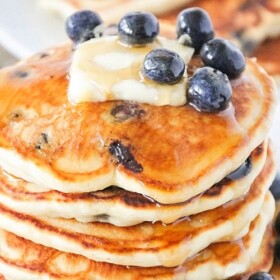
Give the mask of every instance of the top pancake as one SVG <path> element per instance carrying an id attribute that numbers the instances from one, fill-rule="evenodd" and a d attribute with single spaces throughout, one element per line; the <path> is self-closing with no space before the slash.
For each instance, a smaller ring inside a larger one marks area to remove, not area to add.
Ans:
<path id="1" fill-rule="evenodd" d="M 232 105 L 225 111 L 217 114 L 201 113 L 189 106 L 174 107 L 170 106 L 157 107 L 145 104 L 138 104 L 119 101 L 115 102 L 89 103 L 73 106 L 67 101 L 68 71 L 71 60 L 70 47 L 63 46 L 33 57 L 14 66 L 1 71 L 0 76 L 0 165 L 11 174 L 44 187 L 65 192 L 87 192 L 103 189 L 111 185 L 115 185 L 127 190 L 147 195 L 162 203 L 174 203 L 184 201 L 208 189 L 242 164 L 250 154 L 265 138 L 269 129 L 276 104 L 275 87 L 271 78 L 252 60 L 248 60 L 246 72 L 238 79 L 232 81 L 233 91 Z M 109 153 L 110 144 L 118 140 L 134 156 L 133 164 L 140 164 L 144 170 L 137 170 L 117 163 L 115 157 Z M 195 69 L 194 62 L 189 69 Z"/>

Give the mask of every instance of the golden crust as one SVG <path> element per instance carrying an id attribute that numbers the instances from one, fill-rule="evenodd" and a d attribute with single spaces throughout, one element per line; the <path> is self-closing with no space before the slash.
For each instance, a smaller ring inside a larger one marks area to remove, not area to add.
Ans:
<path id="1" fill-rule="evenodd" d="M 0 202 L 7 207 L 11 207 L 16 211 L 28 214 L 41 216 L 47 214 L 48 216 L 74 218 L 84 221 L 105 221 L 120 226 L 127 226 L 137 224 L 146 221 L 154 222 L 159 221 L 166 223 L 171 223 L 182 217 L 197 214 L 217 207 L 229 201 L 242 196 L 249 190 L 251 184 L 260 172 L 264 165 L 267 153 L 267 140 L 252 152 L 249 159 L 234 173 L 229 175 L 206 191 L 184 202 L 175 204 L 163 204 L 153 200 L 138 193 L 131 192 L 115 187 L 111 187 L 101 191 L 85 193 L 65 193 L 52 190 L 46 190 L 37 185 L 33 185 L 19 178 L 9 175 L 4 171 L 0 169 Z M 234 174 L 239 174 L 233 179 Z M 83 209 L 82 214 L 80 210 L 81 206 Z"/>
<path id="2" fill-rule="evenodd" d="M 141 104 L 137 105 L 142 114 L 121 122 L 114 118 L 111 113 L 114 108 L 119 105 L 129 106 L 129 104 L 121 101 L 113 102 L 91 103 L 74 106 L 67 101 L 68 70 L 71 58 L 70 46 L 51 50 L 45 55 L 38 55 L 26 61 L 1 71 L 0 78 L 0 146 L 7 150 L 13 150 L 25 160 L 35 163 L 36 166 L 58 180 L 66 182 L 68 186 L 89 181 L 94 178 L 108 174 L 116 170 L 127 178 L 138 182 L 138 190 L 132 190 L 149 196 L 163 203 L 174 203 L 184 201 L 207 189 L 220 180 L 244 162 L 252 150 L 263 141 L 270 125 L 275 105 L 275 87 L 272 81 L 253 60 L 248 60 L 246 72 L 239 79 L 232 81 L 233 93 L 232 106 L 221 114 L 208 114 L 199 112 L 189 106 L 175 107 L 168 106 L 158 107 Z M 130 149 L 134 157 L 143 167 L 143 172 L 136 173 L 115 162 L 109 151 L 110 144 L 117 140 Z M 88 162 L 96 158 L 102 163 L 98 168 L 82 173 L 78 168 L 71 173 L 61 170 L 60 160 L 65 160 L 69 163 Z M 74 191 L 85 192 L 98 190 L 98 186 L 88 184 L 89 188 L 65 189 L 56 185 L 48 185 L 48 187 L 67 192 Z M 46 133 L 52 134 L 47 142 L 42 144 Z"/>
<path id="3" fill-rule="evenodd" d="M 186 261 L 184 265 L 174 268 L 168 268 L 158 267 L 150 268 L 130 267 L 91 261 L 81 256 L 62 252 L 40 245 L 19 237 L 11 233 L 0 231 L 1 237 L 1 246 L 4 244 L 5 251 L 0 250 L 0 264 L 5 267 L 9 271 L 22 275 L 28 274 L 42 276 L 47 276 L 47 279 L 57 280 L 64 279 L 62 280 L 117 279 L 146 280 L 158 277 L 165 280 L 180 277 L 184 278 L 184 274 L 191 275 L 192 272 L 205 269 L 204 265 L 226 267 L 233 261 L 243 265 L 244 258 L 252 245 L 253 233 L 259 222 L 259 217 L 251 224 L 249 233 L 242 239 L 233 242 L 219 243 L 213 244 L 192 259 Z M 271 225 L 268 225 L 261 247 L 257 254 L 258 260 L 248 271 L 255 272 L 261 269 L 269 270 L 273 257 L 273 250 L 271 250 L 271 246 L 274 241 L 274 237 Z M 236 277 L 235 280 L 245 278 Z M 12 258 L 9 256 L 17 256 Z"/>
<path id="4" fill-rule="evenodd" d="M 178 221 L 172 224 L 166 225 L 159 222 L 155 223 L 144 223 L 130 227 L 119 227 L 109 224 L 96 222 L 84 224 L 71 220 L 34 217 L 19 213 L 0 204 L 0 227 L 32 241 L 64 251 L 80 254 L 98 261 L 104 261 L 126 265 L 153 266 L 160 265 L 169 267 L 179 265 L 213 242 L 226 241 L 232 240 L 238 234 L 257 216 L 262 206 L 267 191 L 275 175 L 276 169 L 275 160 L 271 150 L 269 149 L 267 161 L 264 168 L 252 185 L 249 192 L 243 197 L 219 207 Z M 63 243 L 58 243 L 52 240 L 63 240 Z"/>

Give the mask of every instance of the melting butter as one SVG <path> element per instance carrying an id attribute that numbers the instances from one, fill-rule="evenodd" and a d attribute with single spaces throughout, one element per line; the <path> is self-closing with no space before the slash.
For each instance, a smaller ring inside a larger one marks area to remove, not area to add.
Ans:
<path id="1" fill-rule="evenodd" d="M 158 48 L 165 48 L 177 52 L 184 60 L 187 65 L 193 54 L 193 49 L 182 45 L 176 41 L 170 40 L 163 38 L 158 38 L 154 42 L 143 47 L 133 47 L 124 45 L 119 41 L 117 36 L 109 36 L 90 40 L 84 43 L 79 45 L 74 54 L 70 71 L 70 80 L 68 92 L 68 97 L 69 101 L 76 104 L 86 102 L 102 102 L 110 100 L 125 100 L 151 104 L 158 106 L 166 105 L 179 106 L 186 103 L 186 91 L 187 77 L 186 72 L 180 82 L 174 85 L 160 84 L 156 83 L 144 78 L 141 72 L 142 67 L 145 56 L 152 50 Z"/>

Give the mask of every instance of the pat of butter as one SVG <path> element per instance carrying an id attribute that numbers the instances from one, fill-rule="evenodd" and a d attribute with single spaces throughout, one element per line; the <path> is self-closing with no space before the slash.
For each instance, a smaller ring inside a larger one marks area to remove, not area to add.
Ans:
<path id="1" fill-rule="evenodd" d="M 143 47 L 136 47 L 126 46 L 119 42 L 117 35 L 90 40 L 79 45 L 74 54 L 70 70 L 70 80 L 68 92 L 68 98 L 72 103 L 95 102 L 102 102 L 112 100 L 126 100 L 152 104 L 158 106 L 166 105 L 179 106 L 186 103 L 186 88 L 187 78 L 186 73 L 180 82 L 173 85 L 159 84 L 144 78 L 141 72 L 142 67 L 145 56 L 152 50 L 156 48 L 165 48 L 177 52 L 184 60 L 187 65 L 193 54 L 193 49 L 185 46 L 177 42 L 163 38 L 159 38 L 153 43 Z"/>

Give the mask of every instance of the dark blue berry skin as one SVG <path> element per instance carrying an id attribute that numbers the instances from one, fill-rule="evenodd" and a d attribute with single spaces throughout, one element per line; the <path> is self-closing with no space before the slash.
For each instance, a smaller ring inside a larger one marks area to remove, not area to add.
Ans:
<path id="1" fill-rule="evenodd" d="M 78 44 L 84 42 L 93 38 L 99 37 L 102 35 L 100 32 L 96 32 L 95 28 L 103 23 L 103 22 L 99 15 L 96 13 L 92 11 L 87 10 L 83 10 L 75 13 L 68 17 L 65 25 L 66 31 L 69 37 L 74 43 L 74 44 Z"/>
<path id="2" fill-rule="evenodd" d="M 210 40 L 214 37 L 214 31 L 212 23 L 210 18 L 207 12 L 202 9 L 198 8 L 189 8 L 184 10 L 178 15 L 177 20 L 177 38 L 185 34 L 189 35 L 190 39 L 185 42 L 185 44 L 194 48 L 196 53 L 200 53 L 199 52 L 203 44 Z"/>
<path id="3" fill-rule="evenodd" d="M 227 108 L 232 95 L 232 90 L 231 85 L 227 76 L 221 72 L 217 70 L 210 67 L 203 67 L 196 70 L 193 76 L 189 79 L 189 83 L 187 91 L 187 99 L 189 104 L 193 106 L 198 110 L 204 112 L 218 112 L 226 109 Z"/>
<path id="4" fill-rule="evenodd" d="M 279 172 L 276 176 L 276 177 L 273 182 L 270 188 L 271 193 L 273 194 L 274 198 L 278 200 L 279 198 L 280 200 L 280 176 Z"/>
<path id="5" fill-rule="evenodd" d="M 158 83 L 167 84 L 172 84 L 176 83 L 181 80 L 185 71 L 185 64 L 183 59 L 176 53 L 172 51 L 163 48 L 161 49 L 155 49 L 146 55 L 143 65 L 143 69 L 142 71 L 144 76 L 153 81 Z"/>
<path id="6" fill-rule="evenodd" d="M 159 24 L 157 19 L 152 13 L 146 12 L 132 12 L 126 14 L 120 21 L 118 25 L 118 31 L 121 42 L 130 45 L 136 45 L 141 46 L 153 42 L 155 38 L 159 33 Z"/>
<path id="7" fill-rule="evenodd" d="M 258 272 L 250 276 L 248 280 L 275 280 L 275 278 L 271 275 L 269 273 L 263 272 Z"/>
<path id="8" fill-rule="evenodd" d="M 205 65 L 215 68 L 228 75 L 229 78 L 232 79 L 237 78 L 244 70 L 246 65 L 246 61 L 245 57 L 239 48 L 227 40 L 218 38 L 216 38 L 211 40 L 204 44 L 200 52 L 200 55 Z"/>

